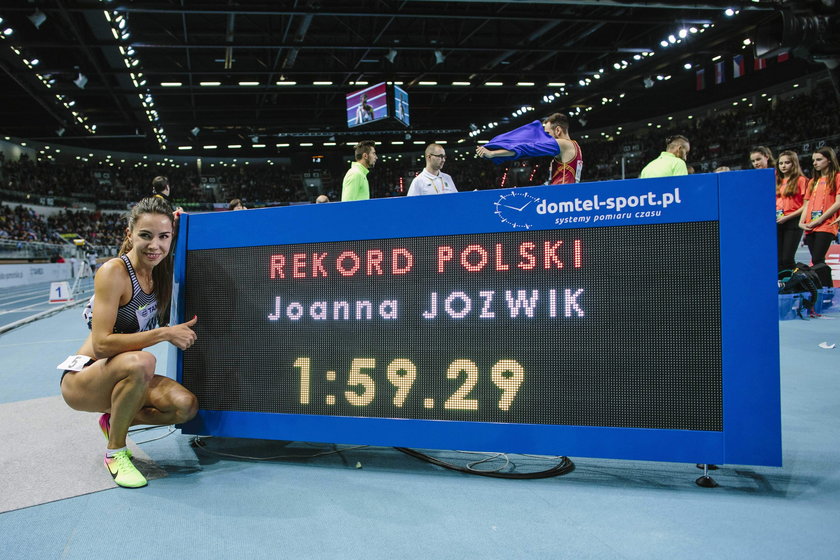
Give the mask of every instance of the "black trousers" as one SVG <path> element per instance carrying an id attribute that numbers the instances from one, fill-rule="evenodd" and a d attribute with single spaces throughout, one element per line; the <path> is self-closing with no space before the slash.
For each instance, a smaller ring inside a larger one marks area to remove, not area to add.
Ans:
<path id="1" fill-rule="evenodd" d="M 805 236 L 805 244 L 809 249 L 811 255 L 812 265 L 812 269 L 818 265 L 825 265 L 825 258 L 832 241 L 836 238 L 833 234 L 822 232 L 816 232 Z M 832 286 L 831 270 L 829 266 L 820 266 L 818 272 L 823 286 Z"/>
<path id="2" fill-rule="evenodd" d="M 778 264 L 779 270 L 792 270 L 795 266 L 795 255 L 802 237 L 803 231 L 798 225 L 798 220 L 792 219 L 777 226 Z"/>

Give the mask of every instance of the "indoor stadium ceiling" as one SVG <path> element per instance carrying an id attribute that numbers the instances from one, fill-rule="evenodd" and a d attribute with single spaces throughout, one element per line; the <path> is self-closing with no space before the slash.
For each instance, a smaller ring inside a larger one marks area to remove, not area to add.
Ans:
<path id="1" fill-rule="evenodd" d="M 253 155 L 253 144 L 271 149 L 277 142 L 321 137 L 341 144 L 365 136 L 420 134 L 424 137 L 462 139 L 472 130 L 494 122 L 514 126 L 556 110 L 600 109 L 581 114 L 593 124 L 626 121 L 712 101 L 695 95 L 694 70 L 712 63 L 714 57 L 746 53 L 743 40 L 755 36 L 757 27 L 778 25 L 778 8 L 792 2 L 728 1 L 642 3 L 622 0 L 533 2 L 466 1 L 302 0 L 279 2 L 192 1 L 4 0 L 0 9 L 0 134 L 111 150 L 177 154 L 178 146 L 241 145 Z M 411 129 L 390 121 L 347 129 L 344 95 L 382 81 L 401 83 L 411 99 Z M 788 72 L 805 73 L 820 65 L 803 61 Z M 512 113 L 529 105 L 535 110 L 519 116 Z M 803 10 L 814 2 L 795 3 Z"/>

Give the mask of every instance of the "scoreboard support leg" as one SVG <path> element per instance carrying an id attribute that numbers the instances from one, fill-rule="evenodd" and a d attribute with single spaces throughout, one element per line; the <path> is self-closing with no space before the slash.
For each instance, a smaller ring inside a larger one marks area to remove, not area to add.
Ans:
<path id="1" fill-rule="evenodd" d="M 698 486 L 708 488 L 712 488 L 720 486 L 713 478 L 708 475 L 709 468 L 711 467 L 715 469 L 717 468 L 716 466 L 703 464 L 702 466 L 704 472 L 702 476 L 697 478 L 695 482 Z"/>

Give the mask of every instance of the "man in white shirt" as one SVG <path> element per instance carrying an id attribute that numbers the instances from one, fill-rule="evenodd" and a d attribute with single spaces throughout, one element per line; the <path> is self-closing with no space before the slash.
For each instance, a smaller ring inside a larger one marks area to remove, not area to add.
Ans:
<path id="1" fill-rule="evenodd" d="M 427 146 L 425 152 L 426 166 L 415 178 L 412 182 L 408 191 L 407 196 L 434 194 L 451 193 L 458 192 L 450 175 L 446 174 L 441 171 L 446 159 L 445 149 L 440 145 L 433 143 Z"/>

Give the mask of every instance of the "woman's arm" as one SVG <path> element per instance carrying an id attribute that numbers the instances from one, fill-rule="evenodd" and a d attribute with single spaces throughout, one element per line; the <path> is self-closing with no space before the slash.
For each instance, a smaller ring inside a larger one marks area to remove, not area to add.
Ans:
<path id="1" fill-rule="evenodd" d="M 809 230 L 812 228 L 807 226 L 808 209 L 810 200 L 805 200 L 801 209 L 799 223 L 800 228 Z"/>
<path id="2" fill-rule="evenodd" d="M 840 208 L 840 190 L 838 190 L 835 200 L 834 204 L 827 209 L 819 219 L 815 220 L 815 227 L 830 219 L 835 218 L 835 215 Z"/>
<path id="3" fill-rule="evenodd" d="M 804 209 L 804 205 L 793 212 L 778 219 L 776 223 L 783 223 L 794 219 L 795 218 L 799 218 L 802 213 Z"/>
<path id="4" fill-rule="evenodd" d="M 94 287 L 94 309 L 92 322 L 91 335 L 94 357 L 98 359 L 108 358 L 124 352 L 140 350 L 167 340 L 182 349 L 189 347 L 195 340 L 195 334 L 189 327 L 196 323 L 196 319 L 184 324 L 158 328 L 148 331 L 126 334 L 113 333 L 121 296 L 131 289 L 131 280 L 124 265 L 120 259 L 113 259 L 104 264 L 95 276 Z"/>

